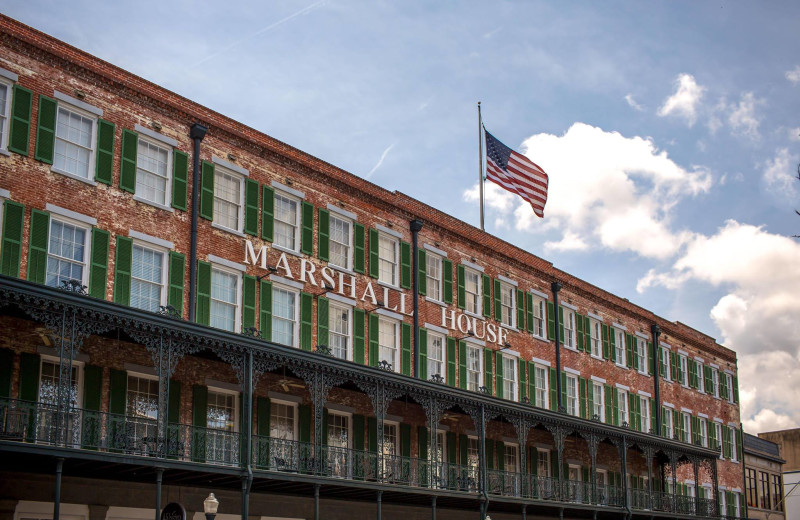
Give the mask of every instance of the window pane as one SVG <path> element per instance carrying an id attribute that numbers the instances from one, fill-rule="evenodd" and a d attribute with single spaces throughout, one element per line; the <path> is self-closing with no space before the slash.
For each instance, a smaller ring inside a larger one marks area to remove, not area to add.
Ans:
<path id="1" fill-rule="evenodd" d="M 232 331 L 235 329 L 238 301 L 237 293 L 238 277 L 234 274 L 212 269 L 211 306 L 211 326 L 222 329 Z"/>
<path id="2" fill-rule="evenodd" d="M 426 282 L 427 296 L 434 300 L 441 301 L 442 297 L 441 290 L 442 292 L 442 259 L 435 255 L 428 253 L 426 260 Z"/>
<path id="3" fill-rule="evenodd" d="M 163 205 L 167 204 L 166 196 L 169 176 L 168 167 L 168 150 L 143 139 L 138 140 L 137 168 L 136 194 L 150 201 Z"/>
<path id="4" fill-rule="evenodd" d="M 329 256 L 331 264 L 347 269 L 351 267 L 350 257 L 351 231 L 351 222 L 332 216 L 330 218 L 330 229 Z"/>
<path id="5" fill-rule="evenodd" d="M 158 311 L 162 300 L 163 264 L 164 256 L 162 252 L 149 249 L 138 245 L 134 245 L 132 253 L 131 288 L 130 306 L 154 312 Z"/>
<path id="6" fill-rule="evenodd" d="M 333 355 L 341 359 L 349 359 L 350 318 L 350 309 L 335 305 L 330 305 L 329 312 L 329 346 Z"/>
<path id="7" fill-rule="evenodd" d="M 86 230 L 67 223 L 56 220 L 51 220 L 48 255 L 46 281 L 47 285 L 57 287 L 61 285 L 62 281 L 71 280 L 83 281 L 83 275 L 85 251 Z"/>
<path id="8" fill-rule="evenodd" d="M 240 222 L 242 177 L 227 173 L 217 166 L 215 173 L 214 200 L 214 209 L 213 218 L 215 223 L 230 229 L 239 230 Z"/>
<path id="9" fill-rule="evenodd" d="M 298 201 L 284 195 L 276 193 L 274 196 L 274 244 L 296 252 L 298 244 L 297 236 L 298 220 Z"/>
<path id="10" fill-rule="evenodd" d="M 297 318 L 296 293 L 277 287 L 273 287 L 273 323 L 272 338 L 275 342 L 290 346 L 294 346 L 295 330 L 295 325 Z"/>
<path id="11" fill-rule="evenodd" d="M 93 120 L 59 106 L 57 114 L 57 120 L 55 140 L 54 167 L 72 174 L 85 178 L 89 178 L 89 165 L 92 149 Z"/>
<path id="12" fill-rule="evenodd" d="M 397 265 L 398 261 L 397 256 L 398 240 L 383 235 L 379 235 L 379 280 L 389 284 L 397 285 Z"/>
<path id="13" fill-rule="evenodd" d="M 273 402 L 270 407 L 270 437 L 285 440 L 295 440 L 295 431 L 294 427 L 295 411 L 295 406 Z"/>
<path id="14" fill-rule="evenodd" d="M 235 402 L 236 396 L 231 394 L 209 391 L 208 396 L 207 423 L 207 427 L 210 428 L 233 432 L 235 429 Z"/>

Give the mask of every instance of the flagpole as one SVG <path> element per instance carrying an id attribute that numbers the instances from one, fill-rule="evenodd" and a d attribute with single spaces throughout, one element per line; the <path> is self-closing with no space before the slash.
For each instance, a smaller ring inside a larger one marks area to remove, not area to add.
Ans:
<path id="1" fill-rule="evenodd" d="M 480 201 L 480 227 L 482 231 L 485 231 L 484 224 L 484 187 L 483 164 L 483 144 L 481 108 L 481 102 L 479 101 L 477 105 L 478 107 L 478 113 L 479 145 L 479 179 Z"/>

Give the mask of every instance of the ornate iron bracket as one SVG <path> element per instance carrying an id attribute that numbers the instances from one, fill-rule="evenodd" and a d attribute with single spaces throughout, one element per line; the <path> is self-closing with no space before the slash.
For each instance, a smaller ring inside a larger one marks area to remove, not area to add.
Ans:
<path id="1" fill-rule="evenodd" d="M 82 284 L 79 280 L 73 279 L 68 280 L 62 280 L 61 285 L 57 288 L 62 291 L 75 293 L 84 296 L 88 296 L 87 286 Z"/>
<path id="2" fill-rule="evenodd" d="M 159 310 L 156 314 L 167 317 L 180 320 L 183 319 L 180 311 L 170 304 L 165 306 L 159 306 Z"/>
<path id="3" fill-rule="evenodd" d="M 445 379 L 439 374 L 433 374 L 429 379 L 429 381 L 440 384 L 444 384 L 445 383 Z"/>

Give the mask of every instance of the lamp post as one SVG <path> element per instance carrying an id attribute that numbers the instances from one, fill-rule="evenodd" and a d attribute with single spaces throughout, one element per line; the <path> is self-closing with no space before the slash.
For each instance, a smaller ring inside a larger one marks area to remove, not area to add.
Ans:
<path id="1" fill-rule="evenodd" d="M 207 520 L 214 520 L 219 506 L 219 502 L 215 497 L 214 493 L 210 493 L 208 497 L 203 501 L 204 512 Z"/>

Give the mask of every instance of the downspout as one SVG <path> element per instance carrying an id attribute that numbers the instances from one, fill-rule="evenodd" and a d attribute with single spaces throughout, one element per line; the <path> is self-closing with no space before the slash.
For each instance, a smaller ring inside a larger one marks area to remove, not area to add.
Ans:
<path id="1" fill-rule="evenodd" d="M 413 291 L 414 295 L 413 304 L 413 339 L 414 343 L 413 348 L 413 371 L 414 377 L 419 377 L 419 316 L 419 281 L 418 248 L 418 235 L 424 224 L 422 220 L 415 219 L 410 222 L 410 229 L 412 233 L 412 258 L 413 280 Z"/>
<path id="2" fill-rule="evenodd" d="M 655 410 L 651 412 L 655 414 L 656 422 L 656 435 L 661 435 L 662 429 L 662 419 L 660 395 L 660 364 L 658 354 L 660 348 L 659 345 L 660 327 L 656 324 L 651 324 L 651 332 L 653 339 L 652 355 L 653 359 L 653 366 Z"/>
<path id="3" fill-rule="evenodd" d="M 486 520 L 489 504 L 489 497 L 487 489 L 487 476 L 485 438 L 486 436 L 485 409 L 483 404 L 481 404 L 480 409 L 481 413 L 480 417 L 481 425 L 479 452 L 480 473 L 478 481 L 482 484 L 480 487 L 480 495 L 479 499 L 480 505 L 480 520 Z"/>
<path id="4" fill-rule="evenodd" d="M 623 434 L 622 443 L 623 447 L 622 454 L 622 466 L 623 470 L 622 472 L 624 504 L 624 508 L 626 512 L 625 519 L 630 520 L 632 516 L 632 511 L 630 507 L 630 498 L 628 488 L 627 452 L 627 439 Z"/>
<path id="5" fill-rule="evenodd" d="M 190 137 L 194 140 L 193 155 L 193 186 L 192 190 L 191 223 L 190 268 L 189 293 L 189 321 L 194 323 L 196 308 L 196 288 L 197 266 L 197 232 L 199 213 L 200 166 L 200 144 L 207 132 L 207 127 L 195 122 L 190 129 Z"/>
<path id="6" fill-rule="evenodd" d="M 559 332 L 560 328 L 558 294 L 562 287 L 562 285 L 558 282 L 553 282 L 551 286 L 554 299 L 554 328 L 556 363 L 556 385 L 557 409 L 559 412 L 563 409 L 561 381 L 561 366 L 560 343 L 560 336 Z M 559 475 L 563 469 L 559 468 Z"/>

